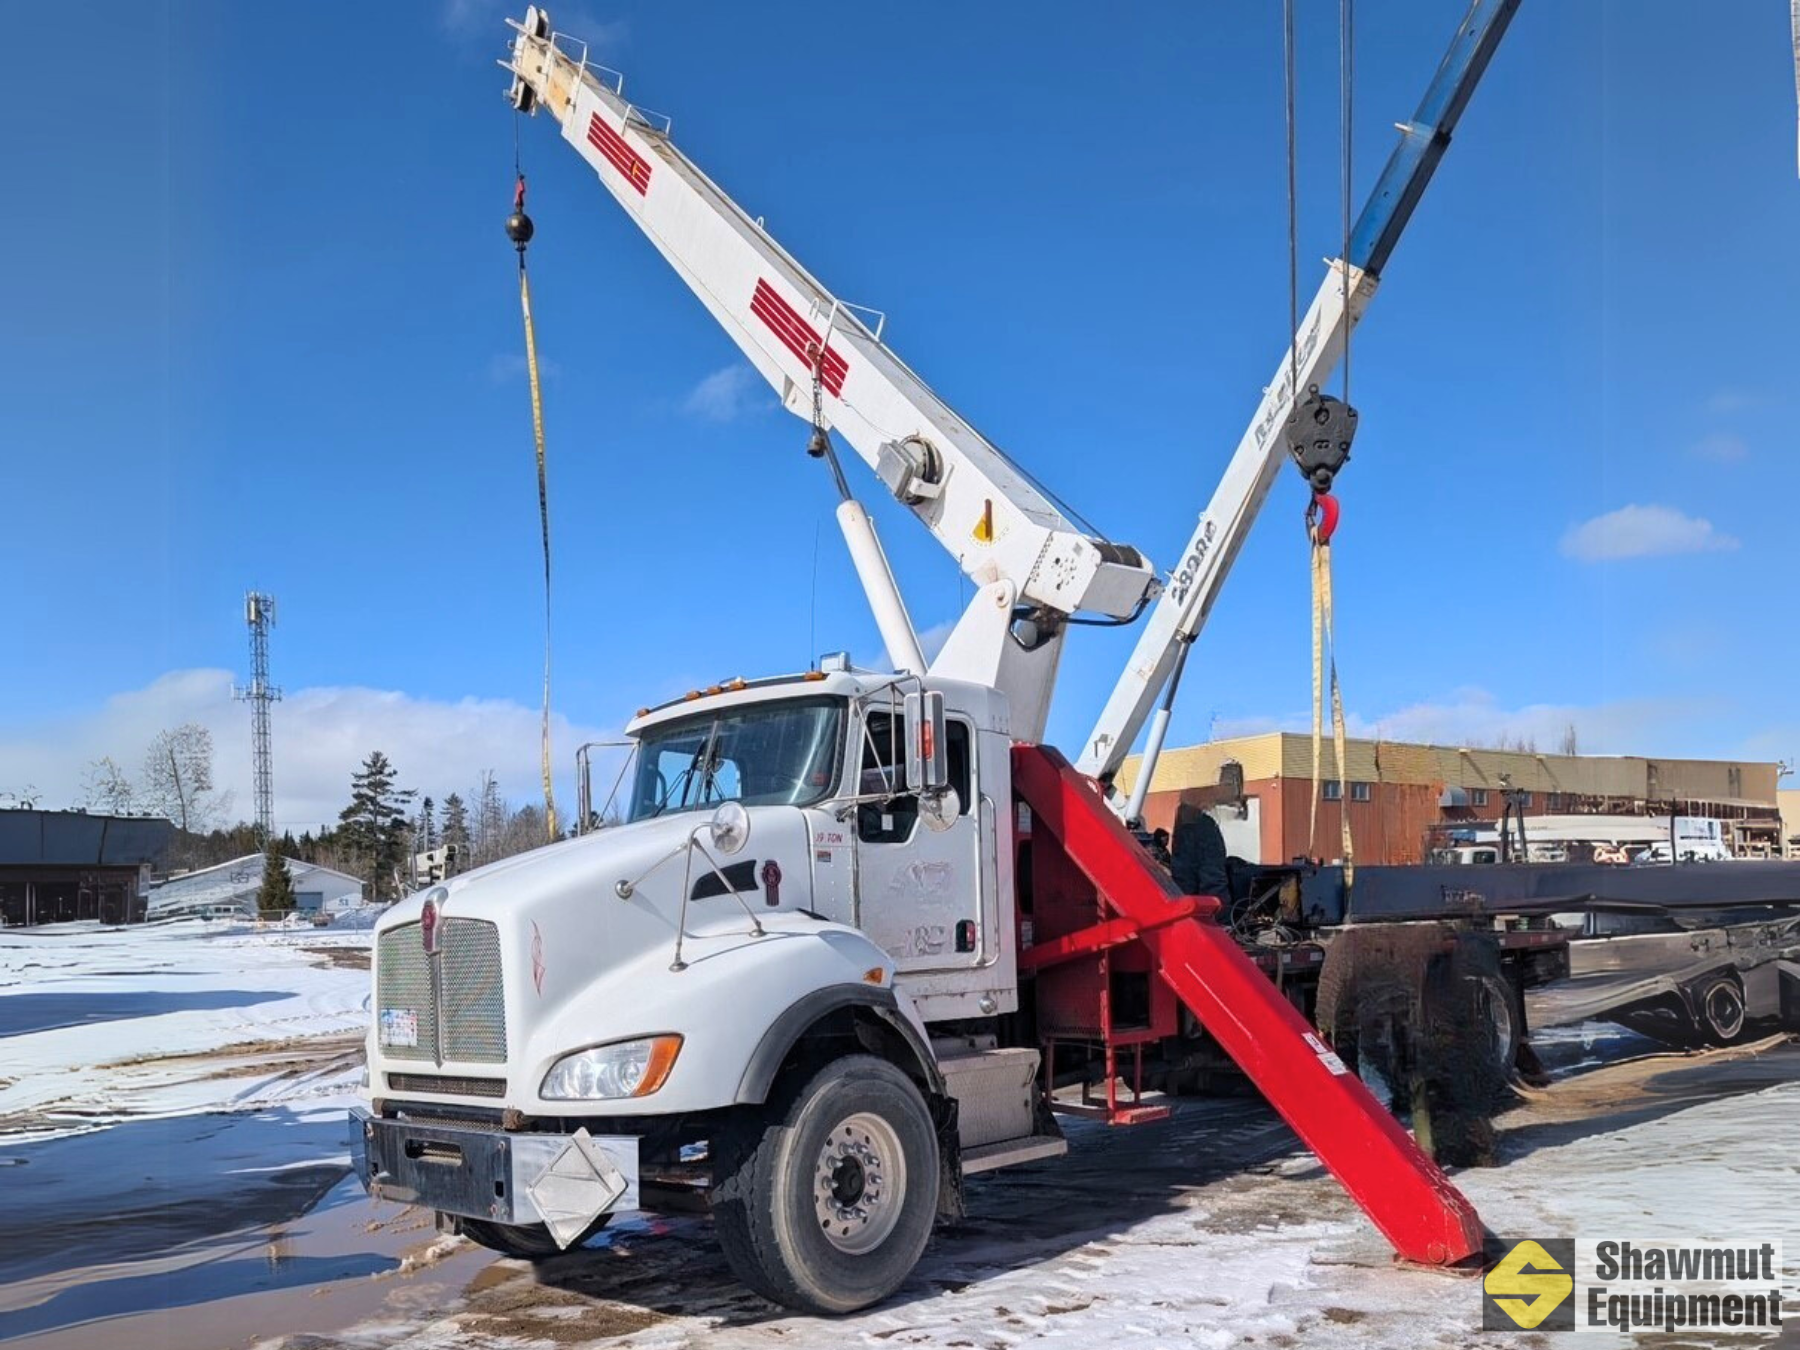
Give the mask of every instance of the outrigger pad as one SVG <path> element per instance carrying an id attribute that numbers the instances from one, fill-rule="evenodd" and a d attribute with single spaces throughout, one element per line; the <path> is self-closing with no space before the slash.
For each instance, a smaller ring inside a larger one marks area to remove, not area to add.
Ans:
<path id="1" fill-rule="evenodd" d="M 1202 899 L 1200 910 L 1170 922 L 1169 911 L 1187 900 L 1106 806 L 1095 784 L 1047 746 L 1018 745 L 1012 752 L 1014 789 L 1033 811 L 1033 847 L 1058 846 L 1095 887 L 1107 908 L 1142 927 L 1140 940 L 1152 955 L 1158 975 L 1251 1080 L 1406 1260 L 1448 1266 L 1480 1256 L 1484 1236 L 1474 1208 L 1354 1074 L 1328 1049 L 1289 1001 L 1210 916 L 1218 902 Z"/>

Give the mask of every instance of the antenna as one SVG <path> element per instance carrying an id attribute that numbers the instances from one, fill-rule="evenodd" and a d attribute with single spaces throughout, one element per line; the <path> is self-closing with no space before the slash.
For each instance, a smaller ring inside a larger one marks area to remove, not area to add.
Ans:
<path id="1" fill-rule="evenodd" d="M 249 631 L 251 662 L 251 683 L 247 688 L 233 687 L 234 699 L 251 703 L 256 823 L 259 840 L 265 848 L 272 837 L 273 817 L 272 794 L 271 705 L 282 698 L 280 689 L 270 684 L 268 634 L 275 621 L 275 601 L 273 596 L 253 591 L 245 596 L 245 616 Z"/>

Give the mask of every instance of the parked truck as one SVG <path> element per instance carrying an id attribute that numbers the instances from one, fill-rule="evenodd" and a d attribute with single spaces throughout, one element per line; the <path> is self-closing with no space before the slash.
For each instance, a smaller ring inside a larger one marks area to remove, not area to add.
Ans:
<path id="1" fill-rule="evenodd" d="M 1475 1211 L 1322 1036 L 1309 1016 L 1331 933 L 1305 916 L 1282 878 L 1238 896 L 1186 895 L 1141 845 L 1111 781 L 1155 709 L 1146 758 L 1160 746 L 1172 684 L 1285 458 L 1324 504 L 1355 415 L 1320 393 L 1517 2 L 1475 0 L 1356 226 L 1345 258 L 1334 260 L 1176 567 L 1163 575 L 1134 547 L 1093 535 L 934 393 L 883 342 L 884 320 L 831 295 L 675 146 L 667 123 L 625 98 L 624 81 L 528 9 L 509 52 L 513 107 L 546 114 L 812 435 L 839 494 L 837 516 L 895 669 L 822 668 L 697 688 L 630 721 L 629 797 L 620 823 L 443 882 L 395 906 L 376 933 L 368 1104 L 354 1113 L 359 1171 L 374 1195 L 426 1205 L 475 1241 L 518 1256 L 545 1256 L 579 1243 L 620 1211 L 706 1206 L 733 1271 L 759 1293 L 799 1309 L 837 1314 L 884 1299 L 908 1276 L 937 1218 L 959 1212 L 967 1175 L 1063 1155 L 1059 1113 L 1084 1109 L 1123 1125 L 1166 1113 L 1147 1087 L 1181 1088 L 1207 1054 L 1247 1075 L 1408 1260 L 1444 1266 L 1476 1258 L 1483 1236 Z M 835 457 L 841 440 L 944 546 L 977 588 L 938 656 L 927 662 L 874 531 Z M 1120 623 L 1148 614 L 1142 639 L 1073 763 L 1043 740 L 1062 645 L 1084 616 Z M 1448 943 L 1490 938 L 1479 923 L 1444 929 Z M 1100 1099 L 1069 1100 L 1069 1084 L 1098 1088 Z"/>

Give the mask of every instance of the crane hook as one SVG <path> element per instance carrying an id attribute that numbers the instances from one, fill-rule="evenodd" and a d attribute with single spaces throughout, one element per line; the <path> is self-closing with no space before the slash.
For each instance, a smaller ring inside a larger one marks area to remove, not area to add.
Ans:
<path id="1" fill-rule="evenodd" d="M 531 219 L 525 212 L 526 179 L 521 172 L 517 180 L 512 213 L 505 223 L 506 234 L 522 256 L 534 234 L 535 227 Z"/>
<path id="2" fill-rule="evenodd" d="M 1315 492 L 1306 510 L 1305 519 L 1308 535 L 1316 544 L 1328 544 L 1337 527 L 1340 514 L 1340 504 L 1334 496 L 1325 492 Z"/>

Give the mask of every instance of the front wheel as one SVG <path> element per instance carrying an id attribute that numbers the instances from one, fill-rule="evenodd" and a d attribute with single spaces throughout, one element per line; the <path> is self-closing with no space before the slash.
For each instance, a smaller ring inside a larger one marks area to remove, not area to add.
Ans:
<path id="1" fill-rule="evenodd" d="M 795 1090 L 776 1095 L 762 1110 L 750 1109 L 722 1138 L 715 1179 L 714 1224 L 729 1264 L 743 1283 L 769 1299 L 810 1313 L 843 1314 L 877 1303 L 895 1291 L 912 1271 L 928 1239 L 937 1207 L 939 1153 L 931 1115 L 917 1086 L 891 1063 L 869 1056 L 850 1056 L 830 1062 Z"/>

